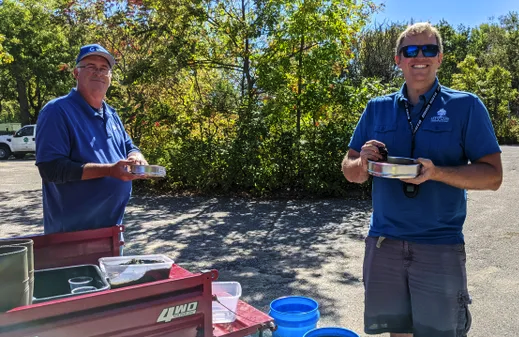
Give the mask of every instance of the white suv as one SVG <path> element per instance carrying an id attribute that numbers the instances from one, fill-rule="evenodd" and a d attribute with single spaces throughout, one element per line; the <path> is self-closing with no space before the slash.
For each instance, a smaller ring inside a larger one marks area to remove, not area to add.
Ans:
<path id="1" fill-rule="evenodd" d="M 11 136 L 0 136 L 0 160 L 6 160 L 12 155 L 19 159 L 23 158 L 27 153 L 35 153 L 35 145 L 36 125 L 28 125 L 23 127 L 17 131 Z"/>

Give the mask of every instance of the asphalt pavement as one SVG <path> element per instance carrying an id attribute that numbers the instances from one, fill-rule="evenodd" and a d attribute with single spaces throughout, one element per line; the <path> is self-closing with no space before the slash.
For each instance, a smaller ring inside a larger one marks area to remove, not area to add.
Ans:
<path id="1" fill-rule="evenodd" d="M 289 295 L 300 295 L 312 297 L 320 304 L 321 317 L 318 326 L 341 326 L 354 330 L 362 336 L 363 309 L 362 258 L 371 209 L 370 202 L 337 199 L 315 200 L 255 200 L 234 198 L 180 197 L 151 197 L 133 196 L 128 207 L 125 220 L 127 244 L 125 254 L 165 253 L 180 265 L 192 271 L 214 268 L 220 272 L 220 280 L 240 281 L 243 289 L 242 299 L 267 313 L 269 303 L 276 298 Z M 517 337 L 519 333 L 519 222 L 517 215 L 519 204 L 519 147 L 504 146 L 503 150 L 504 182 L 499 191 L 469 191 L 468 215 L 465 227 L 469 289 L 473 302 L 471 309 L 473 317 L 472 337 Z M 0 237 L 42 233 L 41 181 L 32 157 L 24 160 L 0 161 Z"/>

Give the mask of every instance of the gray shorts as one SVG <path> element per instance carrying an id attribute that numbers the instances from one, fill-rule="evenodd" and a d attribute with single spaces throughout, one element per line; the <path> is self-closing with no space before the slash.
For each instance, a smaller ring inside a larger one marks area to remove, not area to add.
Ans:
<path id="1" fill-rule="evenodd" d="M 471 317 L 467 306 L 472 302 L 468 293 L 465 263 L 466 259 L 464 244 L 444 245 L 417 244 L 399 240 L 385 239 L 377 246 L 380 238 L 368 237 L 366 241 L 363 275 L 365 291 L 365 330 L 366 334 L 395 333 L 413 333 L 415 337 L 465 337 L 471 325 Z"/>

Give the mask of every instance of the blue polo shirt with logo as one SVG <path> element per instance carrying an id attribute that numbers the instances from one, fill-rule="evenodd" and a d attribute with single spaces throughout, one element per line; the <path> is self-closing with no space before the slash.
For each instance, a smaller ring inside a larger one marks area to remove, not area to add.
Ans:
<path id="1" fill-rule="evenodd" d="M 74 88 L 69 94 L 49 102 L 40 112 L 37 124 L 36 143 L 36 165 L 57 160 L 69 160 L 75 165 L 82 165 L 88 163 L 113 163 L 126 158 L 130 152 L 138 151 L 126 132 L 120 119 L 112 107 L 103 102 L 104 113 L 100 113 L 91 107 Z M 60 182 L 43 182 L 43 196 L 44 228 L 45 234 L 102 228 L 121 224 L 126 206 L 131 194 L 132 183 L 109 177 L 95 179 Z"/>
<path id="2" fill-rule="evenodd" d="M 373 211 L 368 236 L 385 236 L 385 237 L 427 244 L 447 244 L 464 243 L 462 228 L 466 217 L 467 201 L 467 191 L 440 182 L 426 181 L 420 185 L 418 195 L 414 198 L 406 197 L 403 192 L 403 182 L 397 179 L 373 177 L 372 190 Z M 459 166 L 474 162 L 487 155 L 501 152 L 493 128 L 487 109 L 478 97 L 470 93 L 458 91 L 442 86 L 440 93 L 436 98 L 415 137 L 415 149 L 413 158 L 428 158 L 437 166 Z M 357 125 L 349 145 L 351 149 L 360 152 L 363 145 L 369 140 L 374 139 L 385 143 L 390 156 L 411 157 L 412 132 L 408 122 L 404 103 L 407 99 L 406 84 L 400 91 L 386 96 L 375 98 L 369 102 Z M 437 79 L 432 88 L 424 95 L 420 96 L 420 103 L 414 106 L 409 103 L 413 126 L 417 123 L 420 117 L 422 108 L 429 100 L 439 84 Z"/>

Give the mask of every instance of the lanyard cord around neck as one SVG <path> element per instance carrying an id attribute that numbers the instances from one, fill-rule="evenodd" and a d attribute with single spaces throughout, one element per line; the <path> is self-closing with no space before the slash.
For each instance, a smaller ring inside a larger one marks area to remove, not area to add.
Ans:
<path id="1" fill-rule="evenodd" d="M 435 91 L 426 105 L 422 109 L 420 118 L 415 126 L 413 125 L 409 109 L 409 105 L 406 99 L 404 102 L 408 122 L 410 126 L 412 133 L 411 157 L 414 157 L 415 141 L 415 135 L 425 119 L 425 118 L 441 89 L 439 83 Z"/>

